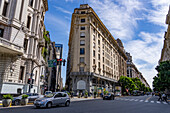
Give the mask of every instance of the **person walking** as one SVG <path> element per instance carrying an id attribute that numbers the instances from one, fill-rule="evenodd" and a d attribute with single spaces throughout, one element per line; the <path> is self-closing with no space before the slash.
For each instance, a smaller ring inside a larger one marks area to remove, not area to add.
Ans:
<path id="1" fill-rule="evenodd" d="M 165 101 L 167 103 L 168 103 L 167 98 L 167 96 L 164 92 L 162 96 L 164 102 Z"/>
<path id="2" fill-rule="evenodd" d="M 162 96 L 160 92 L 159 93 L 159 97 L 158 101 L 161 100 L 162 102 Z"/>

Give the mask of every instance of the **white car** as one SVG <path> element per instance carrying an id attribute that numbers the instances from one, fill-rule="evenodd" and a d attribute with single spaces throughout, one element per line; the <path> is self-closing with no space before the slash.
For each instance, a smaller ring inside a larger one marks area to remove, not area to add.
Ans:
<path id="1" fill-rule="evenodd" d="M 51 93 L 47 95 L 46 94 L 43 98 L 39 98 L 34 101 L 34 105 L 36 108 L 45 107 L 49 108 L 53 106 L 64 104 L 65 106 L 69 106 L 70 104 L 70 98 L 67 93 L 61 92 L 53 92 L 55 93 Z"/>

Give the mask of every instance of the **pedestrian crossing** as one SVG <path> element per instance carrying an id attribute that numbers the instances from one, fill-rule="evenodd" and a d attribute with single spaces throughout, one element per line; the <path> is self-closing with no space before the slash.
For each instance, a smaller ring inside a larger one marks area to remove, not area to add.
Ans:
<path id="1" fill-rule="evenodd" d="M 139 102 L 143 103 L 141 102 L 150 103 L 155 104 L 153 103 L 160 104 L 165 104 L 165 105 L 169 104 L 163 101 L 152 101 L 139 99 L 135 99 L 125 98 L 115 98 L 115 100 L 128 101 L 132 101 Z"/>

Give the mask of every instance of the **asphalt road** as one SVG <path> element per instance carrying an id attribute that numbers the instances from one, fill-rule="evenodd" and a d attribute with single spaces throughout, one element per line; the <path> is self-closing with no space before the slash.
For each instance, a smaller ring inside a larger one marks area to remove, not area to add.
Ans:
<path id="1" fill-rule="evenodd" d="M 144 96 L 136 96 L 134 97 L 123 97 L 117 98 L 114 100 L 92 100 L 76 102 L 72 102 L 70 106 L 68 107 L 54 107 L 47 109 L 43 108 L 39 109 L 34 108 L 33 106 L 29 106 L 25 107 L 16 108 L 0 109 L 0 113 L 170 113 L 170 104 L 169 104 L 162 102 L 157 102 L 158 97 Z"/>

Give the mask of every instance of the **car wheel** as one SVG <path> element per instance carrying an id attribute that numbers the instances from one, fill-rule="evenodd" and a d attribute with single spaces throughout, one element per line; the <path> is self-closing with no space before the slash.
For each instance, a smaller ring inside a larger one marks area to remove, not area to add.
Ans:
<path id="1" fill-rule="evenodd" d="M 50 102 L 48 103 L 47 103 L 46 107 L 49 108 L 53 107 L 52 106 L 52 103 Z"/>
<path id="2" fill-rule="evenodd" d="M 41 107 L 39 106 L 35 106 L 37 109 Z"/>
<path id="3" fill-rule="evenodd" d="M 20 105 L 20 100 L 15 100 L 14 103 L 15 106 Z"/>
<path id="4" fill-rule="evenodd" d="M 68 101 L 66 101 L 65 105 L 67 108 L 70 104 L 70 102 Z"/>
<path id="5" fill-rule="evenodd" d="M 102 99 L 105 100 L 105 98 Z"/>

